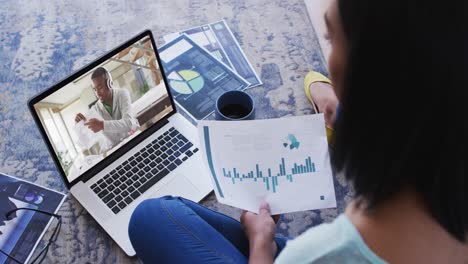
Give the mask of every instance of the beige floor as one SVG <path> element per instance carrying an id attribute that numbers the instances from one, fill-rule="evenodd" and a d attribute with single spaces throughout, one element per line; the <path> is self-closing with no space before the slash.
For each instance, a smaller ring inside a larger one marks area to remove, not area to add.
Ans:
<path id="1" fill-rule="evenodd" d="M 324 20 L 324 14 L 329 5 L 332 0 L 304 0 L 308 10 L 310 18 L 319 39 L 323 54 L 328 63 L 328 59 L 330 52 L 331 47 L 329 43 L 324 37 L 326 30 L 326 26 Z"/>

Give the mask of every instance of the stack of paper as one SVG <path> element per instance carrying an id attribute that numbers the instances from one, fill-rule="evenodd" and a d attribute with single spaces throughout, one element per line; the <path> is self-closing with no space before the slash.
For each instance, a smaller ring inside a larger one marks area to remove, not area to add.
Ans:
<path id="1" fill-rule="evenodd" d="M 196 121 L 208 117 L 214 110 L 216 100 L 222 93 L 232 90 L 243 90 L 263 84 L 260 80 L 225 21 L 220 21 L 164 36 L 165 45 L 158 49 L 162 61 L 165 74 L 175 101 L 184 110 Z"/>

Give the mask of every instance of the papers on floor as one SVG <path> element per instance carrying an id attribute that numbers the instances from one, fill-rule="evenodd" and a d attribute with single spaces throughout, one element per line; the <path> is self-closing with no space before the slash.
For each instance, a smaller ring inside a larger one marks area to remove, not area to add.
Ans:
<path id="1" fill-rule="evenodd" d="M 255 87 L 262 84 L 262 83 L 235 37 L 226 22 L 224 20 L 196 27 L 175 33 L 169 34 L 163 37 L 166 43 L 172 41 L 180 35 L 185 34 L 191 38 L 196 44 L 204 48 L 212 55 L 250 83 L 249 87 Z"/>
<path id="2" fill-rule="evenodd" d="M 268 202 L 271 207 L 272 214 L 278 214 L 291 212 L 325 208 L 336 207 L 336 199 L 330 162 L 323 114 L 265 120 L 243 121 L 200 121 L 198 125 L 200 140 L 200 144 L 207 172 L 211 177 L 216 196 L 219 202 L 257 213 L 262 200 Z"/>
<path id="3" fill-rule="evenodd" d="M 164 36 L 165 45 L 158 49 L 160 54 L 166 76 L 173 96 L 176 102 L 194 121 L 203 119 L 213 113 L 216 100 L 221 93 L 231 90 L 243 90 L 250 87 L 254 87 L 262 84 L 260 80 L 225 21 L 219 21 L 214 23 L 208 24 Z"/>
<path id="4" fill-rule="evenodd" d="M 24 263 L 28 261 L 37 245 L 47 229 L 52 220 L 52 217 L 34 211 L 26 210 L 17 210 L 10 220 L 5 218 L 6 213 L 17 208 L 25 208 L 36 209 L 52 213 L 56 213 L 63 202 L 66 196 L 62 193 L 57 192 L 17 178 L 0 173 L 0 249 Z M 0 263 L 13 263 L 8 257 L 0 253 Z"/>

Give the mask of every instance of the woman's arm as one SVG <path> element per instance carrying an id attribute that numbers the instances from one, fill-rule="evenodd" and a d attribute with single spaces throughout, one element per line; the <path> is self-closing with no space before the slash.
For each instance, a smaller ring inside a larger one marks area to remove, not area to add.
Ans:
<path id="1" fill-rule="evenodd" d="M 273 241 L 258 241 L 253 243 L 251 241 L 249 248 L 250 248 L 249 263 L 252 264 L 269 264 L 273 263 L 273 258 L 276 253 L 277 249 L 276 243 Z"/>
<path id="2" fill-rule="evenodd" d="M 277 251 L 277 246 L 274 237 L 276 230 L 276 225 L 274 220 L 270 214 L 270 209 L 268 203 L 263 203 L 260 207 L 258 215 L 250 212 L 244 211 L 241 216 L 241 222 L 244 228 L 244 230 L 249 241 L 249 263 L 254 264 L 267 264 L 273 263 L 274 257 Z"/>

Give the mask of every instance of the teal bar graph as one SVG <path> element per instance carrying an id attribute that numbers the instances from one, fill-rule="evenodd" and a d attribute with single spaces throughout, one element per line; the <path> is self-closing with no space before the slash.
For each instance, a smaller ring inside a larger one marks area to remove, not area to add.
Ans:
<path id="1" fill-rule="evenodd" d="M 263 182 L 267 191 L 271 191 L 276 194 L 278 186 L 278 177 L 285 177 L 291 184 L 293 181 L 293 176 L 304 174 L 308 174 L 315 173 L 316 171 L 315 163 L 313 163 L 310 156 L 304 160 L 304 164 L 299 164 L 295 163 L 289 167 L 289 171 L 286 170 L 286 159 L 282 157 L 277 167 L 275 166 L 279 171 L 275 173 L 271 168 L 262 168 L 260 164 L 256 164 L 250 171 L 241 173 L 237 168 L 232 168 L 232 170 L 225 168 L 222 169 L 223 177 L 231 179 L 233 185 L 244 180 L 251 179 L 256 182 Z M 209 129 L 206 125 L 203 128 L 206 152 L 208 164 L 211 174 L 215 183 L 215 186 L 220 196 L 224 198 L 224 195 L 215 170 L 212 158 L 210 140 Z M 266 172 L 264 176 L 264 171 Z"/>
<path id="2" fill-rule="evenodd" d="M 242 174 L 242 178 L 240 178 L 232 175 L 238 175 L 239 170 L 236 168 L 232 168 L 232 170 L 226 169 L 228 168 L 223 168 L 223 175 L 227 178 L 231 178 L 232 183 L 236 185 L 236 179 L 241 182 L 243 178 L 252 179 L 256 182 L 258 178 L 262 178 L 262 180 L 265 185 L 266 190 L 276 193 L 278 185 L 278 177 L 285 177 L 287 181 L 293 183 L 293 176 L 304 174 L 310 174 L 316 172 L 315 167 L 315 163 L 312 162 L 311 157 L 307 157 L 304 161 L 304 164 L 300 164 L 294 163 L 291 167 L 288 174 L 286 170 L 286 163 L 285 158 L 281 158 L 281 161 L 277 168 L 278 168 L 278 173 L 274 173 L 271 168 L 266 168 L 267 176 L 263 178 L 263 173 L 264 169 L 261 168 L 260 164 L 255 164 L 255 169 L 251 171 L 246 174 Z M 231 175 L 231 170 L 233 172 Z"/>

